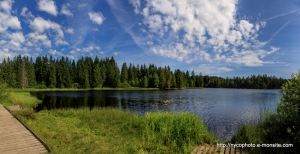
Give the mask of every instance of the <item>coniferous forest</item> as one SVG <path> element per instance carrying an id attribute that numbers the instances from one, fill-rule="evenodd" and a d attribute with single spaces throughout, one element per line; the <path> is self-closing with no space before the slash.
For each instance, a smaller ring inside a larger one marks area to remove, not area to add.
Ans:
<path id="1" fill-rule="evenodd" d="M 38 56 L 34 61 L 32 57 L 22 57 L 20 55 L 12 59 L 8 58 L 4 59 L 0 65 L 0 82 L 5 83 L 12 88 L 95 88 L 110 87 L 115 88 L 119 87 L 123 88 L 130 87 L 156 88 L 163 89 L 188 88 L 196 87 L 219 88 L 236 88 L 259 89 L 279 89 L 287 80 L 273 76 L 261 75 L 253 75 L 246 77 L 242 77 L 224 78 L 199 74 L 195 74 L 195 72 L 183 71 L 177 69 L 173 72 L 169 66 L 162 67 L 158 67 L 153 64 L 146 66 L 145 64 L 141 65 L 136 65 L 123 63 L 121 70 L 118 66 L 113 57 L 103 59 L 87 57 L 83 57 L 77 61 L 68 59 L 67 57 L 63 57 L 55 59 L 51 56 Z"/>

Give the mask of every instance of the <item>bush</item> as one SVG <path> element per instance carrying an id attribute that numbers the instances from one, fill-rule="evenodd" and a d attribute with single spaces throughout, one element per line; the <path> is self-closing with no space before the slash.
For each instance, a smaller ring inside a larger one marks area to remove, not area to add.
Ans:
<path id="1" fill-rule="evenodd" d="M 126 88 L 131 87 L 130 84 L 129 85 L 126 81 L 125 83 L 121 83 L 119 84 L 119 88 Z"/>
<path id="2" fill-rule="evenodd" d="M 47 87 L 45 83 L 46 82 L 43 82 L 35 86 L 36 89 L 47 89 Z"/>

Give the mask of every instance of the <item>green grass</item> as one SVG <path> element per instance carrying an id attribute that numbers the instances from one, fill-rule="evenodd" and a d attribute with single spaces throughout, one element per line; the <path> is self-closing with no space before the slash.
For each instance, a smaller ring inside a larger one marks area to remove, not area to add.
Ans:
<path id="1" fill-rule="evenodd" d="M 2 99 L 0 103 L 4 105 L 5 106 L 15 105 L 19 105 L 24 108 L 32 108 L 34 107 L 38 104 L 42 102 L 42 101 L 33 96 L 31 96 L 29 92 L 25 91 L 19 91 L 15 92 L 9 92 L 8 94 L 8 98 L 4 100 L 3 101 Z"/>
<path id="2" fill-rule="evenodd" d="M 212 134 L 208 132 L 205 126 L 201 120 L 197 116 L 192 113 L 187 113 L 183 112 L 178 114 L 173 113 L 151 112 L 146 114 L 143 116 L 139 116 L 135 115 L 134 117 L 130 119 L 129 126 L 137 129 L 139 135 L 142 139 L 147 145 L 145 148 L 150 151 L 168 151 L 168 153 L 177 153 L 175 152 L 189 153 L 196 145 L 200 145 L 206 143 L 213 144 L 211 143 L 216 143 L 216 139 Z"/>
<path id="3" fill-rule="evenodd" d="M 98 108 L 91 110 L 85 108 L 81 109 L 57 110 L 43 111 L 36 113 L 31 110 L 27 110 L 14 112 L 23 121 L 49 145 L 53 153 L 190 153 L 196 145 L 207 143 L 216 143 L 216 139 L 212 134 L 208 132 L 201 120 L 195 115 L 191 113 L 181 113 L 177 114 L 171 113 L 160 113 L 156 112 L 147 114 L 143 116 L 139 116 L 133 113 L 111 108 Z"/>

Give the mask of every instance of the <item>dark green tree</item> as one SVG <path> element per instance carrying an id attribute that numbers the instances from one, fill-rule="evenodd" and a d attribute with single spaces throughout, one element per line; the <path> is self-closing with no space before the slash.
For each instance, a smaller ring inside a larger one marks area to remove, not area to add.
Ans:
<path id="1" fill-rule="evenodd" d="M 126 63 L 123 63 L 121 71 L 121 78 L 120 76 L 121 83 L 127 83 L 128 81 L 128 71 Z"/>

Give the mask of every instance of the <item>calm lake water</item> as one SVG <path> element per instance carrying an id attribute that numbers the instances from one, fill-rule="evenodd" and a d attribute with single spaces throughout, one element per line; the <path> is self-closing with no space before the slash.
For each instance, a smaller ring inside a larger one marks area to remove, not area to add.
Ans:
<path id="1" fill-rule="evenodd" d="M 227 89 L 205 88 L 203 89 L 171 90 L 151 91 L 73 91 L 61 92 L 63 91 L 40 92 L 32 92 L 32 95 L 36 96 L 44 102 L 35 108 L 37 111 L 45 109 L 49 110 L 59 108 L 69 108 L 90 107 L 91 109 L 94 107 L 114 107 L 127 110 L 132 111 L 140 115 L 150 111 L 165 111 L 172 112 L 189 111 L 194 113 L 200 117 L 208 127 L 208 129 L 216 135 L 218 139 L 225 140 L 230 140 L 232 134 L 236 132 L 237 128 L 243 123 L 253 124 L 257 123 L 265 111 L 270 110 L 274 112 L 276 111 L 276 102 L 279 102 L 281 95 L 279 90 L 264 90 L 242 89 Z"/>

